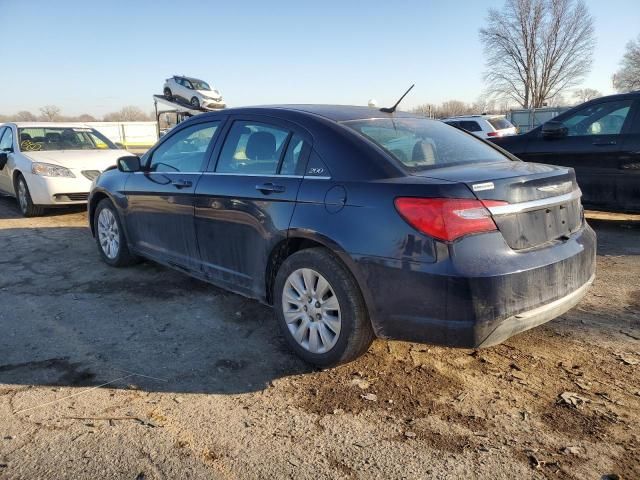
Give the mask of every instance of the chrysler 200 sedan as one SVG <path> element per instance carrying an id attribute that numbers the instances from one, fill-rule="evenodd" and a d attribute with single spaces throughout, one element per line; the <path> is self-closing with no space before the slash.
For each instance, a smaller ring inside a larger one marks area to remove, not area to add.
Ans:
<path id="1" fill-rule="evenodd" d="M 494 345 L 516 334 L 557 317 L 577 303 L 594 279 L 596 242 L 594 231 L 586 224 L 573 169 L 523 162 L 497 147 L 444 123 L 401 113 L 387 113 L 363 107 L 327 106 L 275 106 L 232 109 L 198 115 L 178 125 L 143 157 L 123 157 L 96 180 L 89 199 L 89 223 L 103 261 L 113 266 L 124 266 L 144 257 L 273 306 L 282 332 L 292 349 L 305 360 L 323 367 L 347 362 L 364 353 L 375 337 L 475 348 Z"/>

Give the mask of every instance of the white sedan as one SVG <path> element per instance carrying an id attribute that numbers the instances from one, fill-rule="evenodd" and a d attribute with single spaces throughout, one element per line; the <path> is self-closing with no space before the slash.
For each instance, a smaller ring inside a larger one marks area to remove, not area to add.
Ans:
<path id="1" fill-rule="evenodd" d="M 82 124 L 50 123 L 23 123 L 7 123 L 0 125 L 0 192 L 17 197 L 21 212 L 28 217 L 42 215 L 47 207 L 55 207 L 86 203 L 92 182 L 102 171 L 116 164 L 117 158 L 127 155 L 127 151 L 119 149 L 104 136 L 95 130 Z"/>

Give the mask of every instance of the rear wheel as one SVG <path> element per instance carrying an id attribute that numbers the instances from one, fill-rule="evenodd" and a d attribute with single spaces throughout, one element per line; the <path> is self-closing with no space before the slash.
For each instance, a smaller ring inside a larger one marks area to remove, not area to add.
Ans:
<path id="1" fill-rule="evenodd" d="M 198 98 L 196 97 L 192 97 L 190 103 L 192 107 L 196 108 L 200 108 L 200 102 Z"/>
<path id="2" fill-rule="evenodd" d="M 45 209 L 40 206 L 34 205 L 25 179 L 20 173 L 16 178 L 15 187 L 16 195 L 21 213 L 26 217 L 34 217 L 41 216 L 45 213 Z"/>
<path id="3" fill-rule="evenodd" d="M 114 205 L 110 200 L 105 198 L 101 200 L 96 208 L 94 216 L 94 229 L 96 242 L 103 261 L 112 266 L 118 267 L 130 265 L 137 262 L 138 258 L 134 255 L 130 253 L 119 217 Z"/>
<path id="4" fill-rule="evenodd" d="M 169 88 L 165 88 L 164 91 L 164 97 L 168 100 L 173 100 L 173 96 L 172 92 Z"/>
<path id="5" fill-rule="evenodd" d="M 276 275 L 274 304 L 281 329 L 289 346 L 305 361 L 323 367 L 327 367 L 349 362 L 364 354 L 374 339 L 374 335 L 361 293 L 352 275 L 338 259 L 326 249 L 314 248 L 297 252 L 286 259 Z"/>

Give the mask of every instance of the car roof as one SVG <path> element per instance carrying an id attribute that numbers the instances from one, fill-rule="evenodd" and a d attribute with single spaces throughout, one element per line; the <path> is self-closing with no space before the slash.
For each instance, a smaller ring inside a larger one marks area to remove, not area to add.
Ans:
<path id="1" fill-rule="evenodd" d="M 4 125 L 14 125 L 18 128 L 82 128 L 93 128 L 85 123 L 77 122 L 9 122 Z"/>
<path id="2" fill-rule="evenodd" d="M 282 104 L 280 105 L 253 106 L 229 108 L 222 110 L 222 113 L 240 113 L 275 114 L 280 115 L 286 112 L 304 113 L 320 117 L 337 122 L 365 119 L 398 118 L 427 118 L 417 114 L 399 111 L 392 113 L 383 112 L 378 109 L 364 106 L 340 105 L 304 104 Z"/>

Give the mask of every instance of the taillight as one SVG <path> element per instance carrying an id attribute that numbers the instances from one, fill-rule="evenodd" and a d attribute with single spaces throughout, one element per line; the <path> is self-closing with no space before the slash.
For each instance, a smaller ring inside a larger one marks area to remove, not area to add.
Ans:
<path id="1" fill-rule="evenodd" d="M 504 205 L 508 202 L 487 200 L 436 198 L 424 198 L 403 197 L 395 199 L 395 206 L 400 214 L 408 223 L 419 231 L 440 240 L 451 241 L 466 235 L 497 230 L 496 226 L 487 207 Z"/>
<path id="2" fill-rule="evenodd" d="M 500 132 L 496 131 L 489 131 L 491 132 L 487 132 L 487 136 L 492 137 L 498 137 L 500 136 Z"/>

